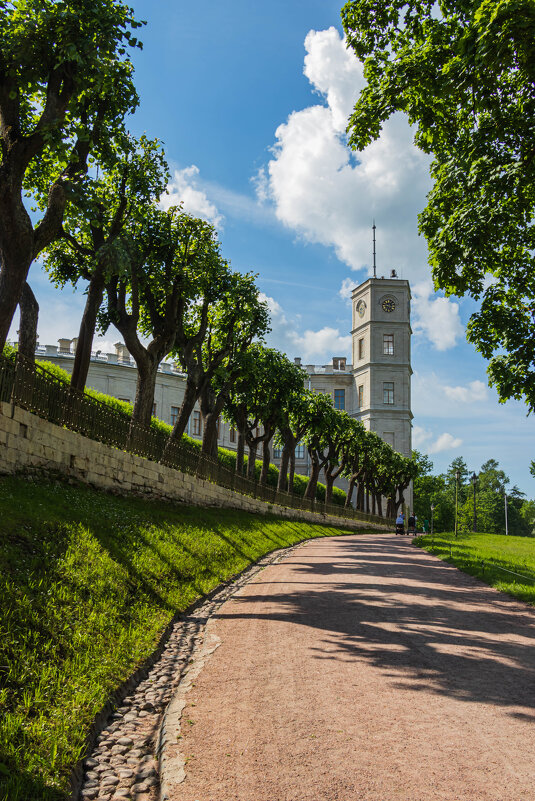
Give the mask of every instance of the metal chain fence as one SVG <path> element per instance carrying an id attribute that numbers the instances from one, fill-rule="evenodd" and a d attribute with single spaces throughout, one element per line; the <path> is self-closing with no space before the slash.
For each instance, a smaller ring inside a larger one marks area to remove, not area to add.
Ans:
<path id="1" fill-rule="evenodd" d="M 277 489 L 240 475 L 188 443 L 171 440 L 165 432 L 133 422 L 128 416 L 98 400 L 74 389 L 41 366 L 17 354 L 13 360 L 0 355 L 0 401 L 13 403 L 52 423 L 76 432 L 91 439 L 209 481 L 231 490 L 269 503 L 300 510 L 319 512 L 342 518 L 392 525 L 394 520 L 340 506 L 307 499 L 293 493 L 277 491 Z"/>

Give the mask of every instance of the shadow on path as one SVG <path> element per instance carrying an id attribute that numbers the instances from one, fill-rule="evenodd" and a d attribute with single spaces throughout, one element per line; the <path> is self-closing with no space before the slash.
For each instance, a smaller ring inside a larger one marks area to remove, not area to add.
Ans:
<path id="1" fill-rule="evenodd" d="M 221 619 L 257 618 L 307 626 L 325 633 L 320 644 L 311 644 L 317 659 L 367 661 L 381 669 L 397 686 L 445 695 L 456 699 L 508 707 L 510 714 L 521 719 L 535 719 L 535 628 L 535 614 L 530 608 L 500 595 L 471 577 L 421 551 L 413 551 L 409 543 L 386 538 L 358 538 L 311 542 L 284 564 L 292 573 L 279 592 L 278 582 L 254 581 L 230 606 L 224 606 L 217 616 Z M 271 594 L 254 593 L 260 583 L 272 586 Z M 237 603 L 248 606 L 242 613 L 235 611 Z M 249 609 L 257 603 L 259 612 Z"/>

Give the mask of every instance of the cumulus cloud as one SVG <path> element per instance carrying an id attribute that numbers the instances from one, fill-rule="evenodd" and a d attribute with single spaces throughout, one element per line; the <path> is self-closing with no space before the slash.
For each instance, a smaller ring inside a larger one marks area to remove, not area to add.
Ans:
<path id="1" fill-rule="evenodd" d="M 428 454 L 434 454 L 445 451 L 455 449 L 461 446 L 463 442 L 462 438 L 454 437 L 450 433 L 444 432 L 435 438 L 432 432 L 416 425 L 413 428 L 412 440 L 414 448 L 423 450 Z"/>
<path id="2" fill-rule="evenodd" d="M 477 403 L 487 400 L 488 394 L 487 387 L 482 381 L 474 380 L 466 386 L 444 386 L 443 390 L 448 398 L 458 403 Z"/>
<path id="3" fill-rule="evenodd" d="M 415 334 L 423 334 L 437 350 L 444 351 L 456 345 L 458 339 L 464 335 L 464 330 L 460 320 L 459 311 L 459 304 L 447 298 L 434 295 L 431 281 L 425 281 L 415 284 L 412 288 L 413 330 Z"/>
<path id="4" fill-rule="evenodd" d="M 411 129 L 402 115 L 396 115 L 386 123 L 379 139 L 354 158 L 346 145 L 345 127 L 358 93 L 363 86 L 362 66 L 346 48 L 343 40 L 334 28 L 322 31 L 310 31 L 305 40 L 306 55 L 304 73 L 324 102 L 292 113 L 276 130 L 272 158 L 256 179 L 260 198 L 271 197 L 279 221 L 309 241 L 334 247 L 339 258 L 354 269 L 369 269 L 371 261 L 371 223 L 375 216 L 378 224 L 378 275 L 386 274 L 394 266 L 404 277 L 421 279 L 427 273 L 425 244 L 416 235 L 416 214 L 425 204 L 425 194 L 429 187 L 428 158 L 413 146 Z"/>
<path id="5" fill-rule="evenodd" d="M 352 292 L 356 285 L 355 279 L 350 277 L 346 277 L 343 281 L 338 293 L 341 298 L 346 301 L 347 304 L 351 305 Z"/>
<path id="6" fill-rule="evenodd" d="M 199 170 L 197 166 L 192 165 L 183 169 L 175 169 L 173 177 L 167 188 L 167 193 L 160 198 L 160 205 L 165 209 L 182 203 L 184 211 L 194 216 L 204 219 L 220 229 L 223 225 L 224 219 L 216 207 L 209 199 L 206 193 L 199 185 Z"/>
<path id="7" fill-rule="evenodd" d="M 284 351 L 291 359 L 299 355 L 305 363 L 329 363 L 332 356 L 349 356 L 351 349 L 351 335 L 343 336 L 339 329 L 327 326 L 315 331 L 309 328 L 303 332 L 299 332 L 299 317 L 290 319 L 279 303 L 274 299 L 260 292 L 261 299 L 267 302 L 271 317 L 271 332 L 268 338 L 270 345 Z"/>

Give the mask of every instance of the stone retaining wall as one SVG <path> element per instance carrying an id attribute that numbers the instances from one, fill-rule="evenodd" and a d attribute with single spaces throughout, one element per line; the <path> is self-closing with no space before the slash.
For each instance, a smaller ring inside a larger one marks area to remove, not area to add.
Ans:
<path id="1" fill-rule="evenodd" d="M 241 494 L 207 481 L 84 437 L 77 433 L 53 424 L 9 403 L 0 403 L 0 473 L 9 474 L 33 471 L 45 474 L 61 474 L 97 488 L 126 495 L 130 493 L 192 505 L 229 507 L 262 514 L 275 514 L 283 517 L 347 528 L 384 530 L 383 526 L 358 520 L 343 519 L 321 513 L 292 509 L 271 504 Z"/>

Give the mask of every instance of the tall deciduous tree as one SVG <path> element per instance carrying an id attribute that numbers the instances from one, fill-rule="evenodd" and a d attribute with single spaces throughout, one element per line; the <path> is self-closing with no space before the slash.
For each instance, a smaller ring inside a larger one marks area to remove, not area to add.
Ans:
<path id="1" fill-rule="evenodd" d="M 75 201 L 69 205 L 59 237 L 47 250 L 45 264 L 56 283 L 63 285 L 68 281 L 75 285 L 81 280 L 87 281 L 86 301 L 80 325 L 72 371 L 71 386 L 81 391 L 85 387 L 98 315 L 103 300 L 105 287 L 115 273 L 120 273 L 130 261 L 132 249 L 128 236 L 121 236 L 127 223 L 136 220 L 141 221 L 153 212 L 147 208 L 164 190 L 169 176 L 159 141 L 142 136 L 138 141 L 125 134 L 117 137 L 117 160 L 114 165 L 84 179 Z"/>
<path id="2" fill-rule="evenodd" d="M 281 411 L 281 418 L 278 429 L 278 439 L 282 446 L 282 450 L 277 490 L 282 491 L 293 491 L 295 469 L 295 451 L 297 446 L 302 440 L 308 428 L 309 423 L 307 413 L 313 394 L 310 390 L 303 388 L 289 394 Z"/>
<path id="3" fill-rule="evenodd" d="M 482 298 L 481 310 L 474 313 L 468 326 L 468 337 L 488 360 L 490 381 L 496 385 L 501 400 L 524 397 L 530 410 L 535 409 L 535 355 L 532 343 L 535 337 L 535 125 L 535 61 L 532 54 L 535 37 L 535 6 L 532 0 L 488 0 L 479 4 L 446 0 L 438 5 L 432 0 L 350 0 L 341 11 L 348 42 L 364 65 L 367 84 L 356 104 L 349 126 L 351 146 L 361 149 L 378 137 L 383 122 L 396 111 L 403 111 L 416 126 L 415 144 L 434 157 L 431 170 L 434 183 L 425 211 L 420 215 L 420 228 L 427 238 L 435 285 L 448 293 Z"/>
<path id="4" fill-rule="evenodd" d="M 131 79 L 132 65 L 126 54 L 126 47 L 139 44 L 130 31 L 141 24 L 134 19 L 130 8 L 117 0 L 73 0 L 69 3 L 58 0 L 0 0 L 0 351 L 3 347 L 32 261 L 59 235 L 68 197 L 76 192 L 78 180 L 86 173 L 90 153 L 105 163 L 113 159 L 113 139 L 126 114 L 134 109 L 138 101 Z M 35 225 L 22 198 L 25 191 L 34 196 L 44 216 Z"/>
<path id="5" fill-rule="evenodd" d="M 260 484 L 266 483 L 270 461 L 270 445 L 276 430 L 283 422 L 285 418 L 284 411 L 294 392 L 303 392 L 304 371 L 277 350 L 266 347 L 260 343 L 253 343 L 248 351 L 237 379 L 231 389 L 227 405 L 227 414 L 249 447 L 248 467 L 249 477 L 254 478 L 255 463 L 257 448 L 261 443 L 263 450 Z M 237 461 L 237 471 L 241 470 Z"/>
<path id="6" fill-rule="evenodd" d="M 146 425 L 150 422 L 158 367 L 165 356 L 172 351 L 185 323 L 188 312 L 195 303 L 197 296 L 195 285 L 198 277 L 209 271 L 213 261 L 219 267 L 222 263 L 218 244 L 212 227 L 203 221 L 182 213 L 180 209 L 172 208 L 165 212 L 155 207 L 146 207 L 143 220 L 136 219 L 128 227 L 130 255 L 122 272 L 111 276 L 106 288 L 108 304 L 105 324 L 112 322 L 123 336 L 126 346 L 136 362 L 138 370 L 138 379 L 132 420 Z M 150 341 L 145 345 L 142 335 Z"/>
<path id="7" fill-rule="evenodd" d="M 217 451 L 217 431 L 218 421 L 224 407 L 227 403 L 232 388 L 249 361 L 248 353 L 255 339 L 261 340 L 269 330 L 269 314 L 266 302 L 260 298 L 254 275 L 234 272 L 229 275 L 229 283 L 225 291 L 209 309 L 207 330 L 203 346 L 194 355 L 193 374 L 197 377 L 204 428 L 202 448 L 206 454 L 215 455 Z"/>

